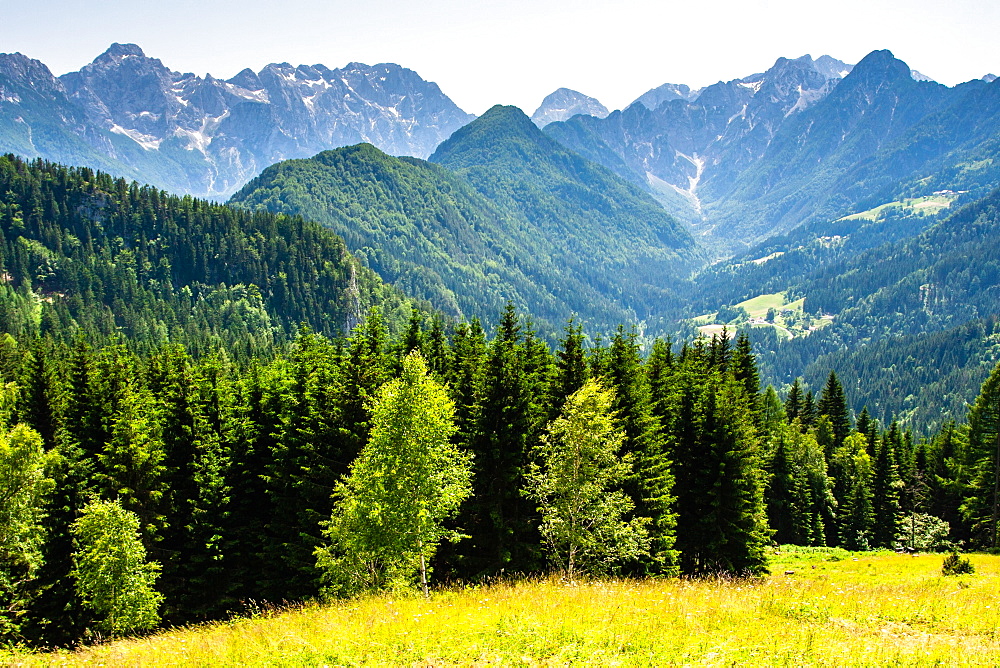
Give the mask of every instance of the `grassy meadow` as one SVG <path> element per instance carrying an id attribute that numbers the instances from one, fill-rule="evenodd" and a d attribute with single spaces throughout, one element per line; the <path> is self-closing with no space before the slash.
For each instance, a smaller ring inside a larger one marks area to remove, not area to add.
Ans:
<path id="1" fill-rule="evenodd" d="M 773 327 L 780 338 L 787 339 L 806 334 L 812 329 L 818 329 L 833 323 L 831 318 L 820 319 L 806 318 L 804 311 L 805 297 L 790 301 L 785 292 L 760 295 L 734 305 L 743 308 L 751 319 L 751 327 Z M 689 321 L 705 336 L 719 335 L 725 327 L 715 323 L 717 312 L 697 316 Z M 762 322 L 770 309 L 774 309 L 777 313 L 773 323 Z M 780 312 L 791 311 L 791 317 L 787 317 Z M 728 330 L 735 331 L 731 325 Z"/>
<path id="2" fill-rule="evenodd" d="M 941 576 L 942 555 L 850 554 L 841 550 L 786 548 L 773 556 L 771 576 L 758 580 L 665 580 L 585 582 L 572 585 L 553 580 L 436 591 L 429 601 L 416 596 L 379 596 L 328 605 L 307 605 L 297 609 L 218 624 L 168 631 L 141 639 L 123 640 L 70 653 L 0 656 L 9 665 L 201 666 L 270 665 L 391 665 L 420 666 L 473 665 L 832 665 L 1000 665 L 1000 557 L 972 555 L 975 575 Z"/>

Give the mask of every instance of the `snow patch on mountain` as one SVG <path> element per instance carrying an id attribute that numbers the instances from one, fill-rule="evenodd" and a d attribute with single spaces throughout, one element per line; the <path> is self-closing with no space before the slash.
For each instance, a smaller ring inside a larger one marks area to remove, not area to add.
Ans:
<path id="1" fill-rule="evenodd" d="M 146 150 L 158 150 L 162 141 L 162 139 L 149 135 L 145 135 L 135 130 L 123 128 L 121 125 L 113 124 L 110 129 L 111 132 L 125 136 L 134 141 Z"/>

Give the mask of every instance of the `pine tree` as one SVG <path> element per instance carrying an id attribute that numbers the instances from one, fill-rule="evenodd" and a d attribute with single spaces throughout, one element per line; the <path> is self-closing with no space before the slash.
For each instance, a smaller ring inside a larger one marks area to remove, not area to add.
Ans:
<path id="1" fill-rule="evenodd" d="M 728 573 L 747 574 L 767 572 L 765 549 L 770 541 L 764 497 L 766 475 L 763 469 L 762 453 L 754 427 L 751 400 L 745 393 L 745 387 L 729 375 L 711 380 L 704 388 L 694 405 L 682 408 L 682 413 L 692 412 L 678 421 L 680 427 L 694 431 L 688 437 L 678 434 L 680 444 L 693 437 L 691 444 L 675 454 L 675 473 L 678 516 L 676 547 L 681 551 L 681 571 L 692 574 Z"/>
<path id="2" fill-rule="evenodd" d="M 134 385 L 123 389 L 119 402 L 120 406 L 113 418 L 111 437 L 98 457 L 100 468 L 95 478 L 105 498 L 119 501 L 124 509 L 134 513 L 138 517 L 140 530 L 145 545 L 151 547 L 157 539 L 166 519 L 163 513 L 163 496 L 166 489 L 163 460 L 165 456 L 159 412 L 152 396 L 146 389 Z"/>
<path id="3" fill-rule="evenodd" d="M 872 547 L 893 547 L 898 534 L 901 510 L 900 497 L 903 486 L 897 467 L 894 444 L 898 441 L 899 436 L 898 425 L 894 420 L 889 431 L 875 448 L 875 455 L 873 469 L 872 489 L 874 522 L 872 540 Z"/>
<path id="4" fill-rule="evenodd" d="M 560 348 L 556 353 L 557 376 L 555 380 L 553 410 L 557 415 L 564 401 L 583 386 L 590 376 L 586 360 L 582 327 L 571 319 L 565 329 L 565 337 L 560 340 Z"/>
<path id="5" fill-rule="evenodd" d="M 837 518 L 837 545 L 852 550 L 867 550 L 872 546 L 873 530 L 875 521 L 872 489 L 873 477 L 872 462 L 867 450 L 867 445 L 863 436 L 856 433 L 850 435 L 841 446 L 835 450 L 830 461 L 830 472 L 835 481 L 834 494 L 837 500 L 838 513 Z"/>
<path id="6" fill-rule="evenodd" d="M 474 464 L 474 496 L 468 505 L 465 526 L 471 536 L 466 548 L 470 557 L 465 563 L 466 575 L 473 577 L 508 572 L 528 572 L 537 568 L 539 561 L 536 515 L 530 503 L 520 495 L 528 451 L 534 442 L 531 387 L 531 380 L 526 373 L 524 348 L 521 344 L 521 326 L 513 306 L 509 302 L 502 316 L 496 337 L 488 348 L 484 377 L 482 406 L 471 447 Z"/>
<path id="7" fill-rule="evenodd" d="M 648 377 L 644 370 L 635 331 L 626 334 L 620 326 L 609 349 L 605 366 L 605 377 L 614 397 L 613 409 L 625 431 L 623 452 L 630 454 L 634 461 L 634 467 L 630 476 L 623 481 L 622 490 L 634 502 L 636 516 L 652 518 L 652 563 L 644 564 L 646 570 L 674 572 L 676 568 L 676 553 L 674 549 L 676 517 L 673 508 L 673 479 L 670 460 L 658 419 L 653 412 L 653 404 Z"/>
<path id="8" fill-rule="evenodd" d="M 977 541 L 981 545 L 993 548 L 1000 547 L 1000 364 L 998 364 L 983 384 L 979 395 L 969 412 L 969 440 L 964 464 L 968 474 L 966 497 L 961 509 L 964 517 L 972 525 Z"/>
<path id="9" fill-rule="evenodd" d="M 812 392 L 810 389 L 804 397 L 801 410 L 799 415 L 802 425 L 807 428 L 811 427 L 815 422 L 818 416 L 817 409 Z"/>
<path id="10" fill-rule="evenodd" d="M 796 378 L 793 383 L 786 398 L 785 405 L 786 416 L 789 423 L 797 419 L 804 423 L 803 414 L 804 399 L 799 378 Z"/>
<path id="11" fill-rule="evenodd" d="M 368 400 L 374 389 L 369 385 L 386 375 L 387 360 L 383 353 L 384 339 L 380 324 L 371 328 L 365 324 L 352 342 L 345 370 L 341 372 L 336 348 L 324 338 L 306 329 L 301 330 L 289 357 L 288 384 L 281 388 L 281 416 L 272 456 L 267 491 L 274 509 L 267 529 L 271 538 L 262 545 L 265 561 L 273 571 L 267 574 L 266 590 L 280 591 L 283 598 L 298 600 L 316 595 L 319 588 L 320 573 L 316 568 L 313 552 L 322 541 L 321 524 L 328 519 L 332 508 L 331 494 L 337 482 L 349 469 L 367 435 L 367 415 L 359 402 Z M 372 364 L 372 368 L 362 368 L 366 361 Z"/>
<path id="12" fill-rule="evenodd" d="M 776 447 L 773 454 L 767 491 L 769 525 L 775 530 L 774 540 L 780 544 L 787 543 L 802 545 L 822 546 L 826 544 L 828 528 L 835 529 L 833 506 L 832 482 L 827 475 L 827 468 L 822 449 L 811 433 L 802 433 L 797 422 L 779 427 L 775 432 Z"/>
<path id="13" fill-rule="evenodd" d="M 834 371 L 831 371 L 816 409 L 818 415 L 825 415 L 829 418 L 833 428 L 834 436 L 834 448 L 839 447 L 850 432 L 850 419 L 847 404 L 843 389 Z"/>

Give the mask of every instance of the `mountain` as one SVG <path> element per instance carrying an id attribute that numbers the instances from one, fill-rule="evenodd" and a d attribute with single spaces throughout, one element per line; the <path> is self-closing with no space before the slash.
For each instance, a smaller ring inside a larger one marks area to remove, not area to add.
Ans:
<path id="1" fill-rule="evenodd" d="M 427 157 L 441 140 L 472 119 L 441 92 L 437 85 L 421 79 L 415 72 L 392 64 L 367 65 L 356 63 L 332 70 L 320 65 L 270 64 L 256 74 L 247 68 L 228 81 L 174 72 L 133 44 L 115 44 L 82 70 L 55 78 L 43 64 L 18 54 L 0 56 L 0 149 L 32 157 L 91 165 L 175 191 L 210 197 L 228 196 L 265 167 L 282 159 L 311 156 L 321 150 L 368 141 L 391 153 Z"/>
<path id="2" fill-rule="evenodd" d="M 712 233 L 713 223 L 703 207 L 705 187 L 725 188 L 738 174 L 759 159 L 788 117 L 809 109 L 832 90 L 839 78 L 830 77 L 832 59 L 817 61 L 807 56 L 794 60 L 780 58 L 767 72 L 709 86 L 693 93 L 686 87 L 669 85 L 649 92 L 623 111 L 614 112 L 604 119 L 580 117 L 547 126 L 545 132 L 561 143 L 654 193 L 672 213 L 689 223 L 698 234 Z M 716 236 L 729 237 L 728 232 Z"/>
<path id="3" fill-rule="evenodd" d="M 666 101 L 677 100 L 681 100 L 692 101 L 697 98 L 700 90 L 692 90 L 688 85 L 667 83 L 648 91 L 633 102 L 641 104 L 650 110 L 654 110 L 662 103 Z"/>
<path id="4" fill-rule="evenodd" d="M 604 332 L 620 323 L 655 319 L 667 302 L 676 305 L 674 290 L 703 260 L 690 235 L 647 194 L 598 165 L 586 161 L 545 136 L 519 108 L 494 107 L 443 143 L 428 162 L 410 158 L 393 158 L 364 145 L 322 153 L 309 160 L 289 161 L 270 167 L 231 199 L 235 205 L 304 215 L 340 232 L 351 248 L 386 279 L 450 313 L 493 322 L 507 299 L 529 314 L 543 333 L 553 337 L 572 315 Z"/>
<path id="5" fill-rule="evenodd" d="M 655 302 L 668 296 L 671 284 L 701 264 L 702 256 L 688 232 L 641 189 L 615 176 L 611 171 L 578 155 L 540 131 L 521 110 L 514 107 L 495 106 L 474 122 L 460 129 L 438 147 L 429 160 L 452 169 L 492 201 L 520 215 L 542 237 L 556 242 L 554 259 L 562 257 L 565 265 L 579 264 L 582 258 L 594 258 L 588 272 L 599 268 L 603 278 L 594 277 L 643 319 L 656 313 Z"/>
<path id="6" fill-rule="evenodd" d="M 0 155 L 0 264 L 0 323 L 5 331 L 19 337 L 84 333 L 94 344 L 127 342 L 144 349 L 179 342 L 204 353 L 222 346 L 232 353 L 266 354 L 286 342 L 303 323 L 329 336 L 350 332 L 372 305 L 381 307 L 387 321 L 401 329 L 415 303 L 359 263 L 335 234 L 302 218 L 241 210 L 188 197 L 180 197 L 86 168 L 76 168 Z"/>
<path id="7" fill-rule="evenodd" d="M 546 126 L 545 133 L 650 191 L 721 256 L 737 253 L 766 237 L 807 222 L 829 220 L 903 197 L 929 195 L 936 190 L 977 188 L 982 197 L 993 177 L 991 158 L 998 140 L 995 92 L 986 78 L 950 88 L 918 77 L 888 51 L 874 51 L 854 67 L 828 57 L 778 60 L 766 73 L 704 88 L 691 100 L 675 96 L 650 109 L 648 104 L 635 104 L 602 120 L 582 117 Z"/>
<path id="8" fill-rule="evenodd" d="M 531 116 L 531 120 L 540 128 L 552 122 L 565 120 L 577 114 L 589 115 L 599 118 L 605 118 L 610 112 L 596 99 L 566 88 L 560 88 L 544 98 L 541 104 Z"/>

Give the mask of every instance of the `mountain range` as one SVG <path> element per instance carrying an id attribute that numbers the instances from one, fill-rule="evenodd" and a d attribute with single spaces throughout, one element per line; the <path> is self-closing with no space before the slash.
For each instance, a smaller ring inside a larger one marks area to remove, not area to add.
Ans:
<path id="1" fill-rule="evenodd" d="M 875 51 L 853 66 L 828 56 L 778 59 L 768 71 L 698 89 L 670 82 L 651 89 L 626 108 L 609 113 L 597 100 L 565 88 L 548 96 L 530 118 L 517 108 L 496 106 L 477 119 L 461 111 L 434 85 L 398 65 L 349 65 L 340 70 L 279 64 L 224 80 L 173 72 L 132 45 L 115 45 L 80 71 L 56 77 L 42 64 L 18 54 L 0 56 L 0 150 L 102 170 L 183 193 L 231 199 L 232 207 L 301 216 L 331 229 L 344 240 L 342 251 L 395 287 L 384 294 L 406 295 L 458 319 L 477 317 L 491 325 L 509 300 L 552 342 L 572 316 L 593 332 L 609 333 L 618 323 L 635 323 L 641 335 L 671 333 L 683 336 L 725 323 L 748 328 L 757 346 L 765 379 L 782 387 L 801 374 L 816 388 L 830 368 L 871 390 L 856 400 L 879 416 L 906 415 L 913 424 L 934 425 L 961 412 L 997 356 L 996 194 L 1000 178 L 1000 83 L 991 75 L 950 88 L 929 80 L 886 51 Z M 11 247 L 28 274 L 47 277 L 53 265 L 68 266 L 59 247 L 39 249 L 40 237 Z M 792 329 L 762 318 L 729 320 L 746 303 L 765 297 L 803 323 Z M 335 295 L 337 322 L 321 325 L 322 332 L 345 327 L 358 316 Z M 948 382 L 946 406 L 917 397 Z M 251 281 L 278 295 L 286 283 L 262 274 Z M 212 275 L 211 290 L 227 295 L 222 275 Z M 390 308 L 397 324 L 405 308 L 400 295 Z M 937 368 L 945 375 L 935 383 L 926 375 Z M 321 300 L 304 299 L 318 314 Z"/>
<path id="2" fill-rule="evenodd" d="M 650 91 L 624 110 L 603 118 L 580 116 L 547 125 L 544 130 L 554 139 L 654 193 L 669 211 L 689 224 L 698 238 L 724 257 L 808 221 L 836 218 L 905 195 L 945 188 L 976 188 L 978 175 L 938 178 L 939 174 L 993 169 L 982 162 L 983 146 L 997 141 L 997 84 L 989 76 L 950 88 L 921 77 L 887 51 L 874 51 L 853 67 L 829 57 L 780 58 L 768 71 L 694 91 L 671 83 Z"/>
<path id="3" fill-rule="evenodd" d="M 308 157 L 327 148 L 370 141 L 389 153 L 427 157 L 443 139 L 472 119 L 434 85 L 400 65 L 351 63 L 339 70 L 317 65 L 270 64 L 257 73 L 246 69 L 227 81 L 176 72 L 132 44 L 115 44 L 82 70 L 55 77 L 44 64 L 18 53 L 0 55 L 0 150 L 72 164 L 86 164 L 177 192 L 215 198 L 228 196 L 269 165 L 285 159 Z"/>

